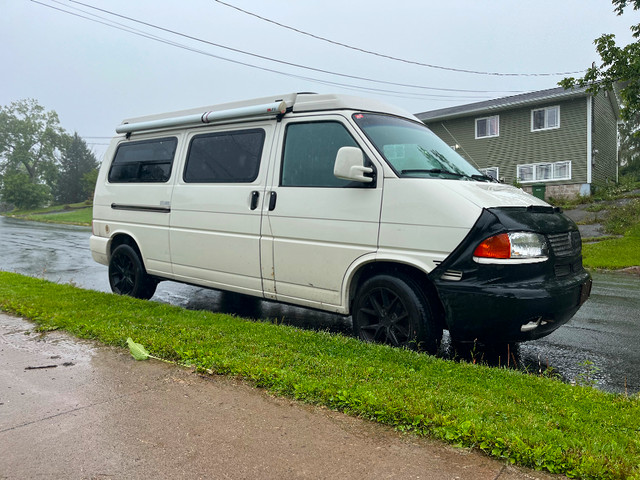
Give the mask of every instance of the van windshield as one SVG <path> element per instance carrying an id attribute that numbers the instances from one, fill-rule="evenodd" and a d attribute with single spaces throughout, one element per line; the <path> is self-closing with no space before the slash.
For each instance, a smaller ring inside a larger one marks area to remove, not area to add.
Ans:
<path id="1" fill-rule="evenodd" d="M 352 117 L 399 177 L 441 178 L 463 180 L 492 181 L 476 169 L 424 125 L 401 118 L 382 114 L 356 113 Z"/>

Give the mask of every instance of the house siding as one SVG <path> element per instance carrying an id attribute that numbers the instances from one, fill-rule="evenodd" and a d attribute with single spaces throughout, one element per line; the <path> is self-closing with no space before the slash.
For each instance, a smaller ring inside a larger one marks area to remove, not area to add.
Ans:
<path id="1" fill-rule="evenodd" d="M 460 145 L 459 153 L 479 168 L 499 167 L 499 176 L 507 183 L 516 183 L 517 165 L 547 162 L 571 161 L 571 180 L 545 181 L 546 185 L 565 184 L 581 184 L 587 182 L 587 105 L 584 96 L 576 99 L 543 103 L 536 105 L 503 110 L 495 113 L 441 121 L 436 120 L 427 122 L 428 126 L 449 145 Z M 540 131 L 531 131 L 531 110 L 560 105 L 560 128 Z M 499 115 L 499 137 L 475 139 L 475 119 L 496 114 Z"/>
<path id="2" fill-rule="evenodd" d="M 605 92 L 601 92 L 593 98 L 593 126 L 592 133 L 593 143 L 592 180 L 594 185 L 600 186 L 617 181 L 617 119 L 609 97 Z"/>

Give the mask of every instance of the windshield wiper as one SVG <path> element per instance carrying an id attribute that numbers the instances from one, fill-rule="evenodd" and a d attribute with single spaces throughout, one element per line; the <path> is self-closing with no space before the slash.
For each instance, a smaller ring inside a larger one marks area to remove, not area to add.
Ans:
<path id="1" fill-rule="evenodd" d="M 466 177 L 466 175 L 459 173 L 437 168 L 432 169 L 406 169 L 401 171 L 401 174 L 421 173 L 436 174 L 446 174 L 458 177 Z"/>
<path id="2" fill-rule="evenodd" d="M 501 183 L 493 177 L 486 175 L 481 175 L 475 174 L 470 176 L 470 178 L 471 178 L 478 181 L 482 181 L 496 183 Z"/>

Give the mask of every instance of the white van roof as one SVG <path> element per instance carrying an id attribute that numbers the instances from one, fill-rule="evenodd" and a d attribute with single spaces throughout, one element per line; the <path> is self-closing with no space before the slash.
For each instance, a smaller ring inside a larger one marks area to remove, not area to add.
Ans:
<path id="1" fill-rule="evenodd" d="M 268 115 L 275 116 L 286 111 L 299 112 L 305 112 L 339 110 L 350 110 L 386 113 L 419 121 L 414 115 L 398 107 L 374 100 L 354 96 L 333 94 L 292 93 L 284 95 L 279 95 L 189 109 L 127 119 L 115 130 L 119 133 L 127 133 L 155 129 L 176 127 L 182 125 L 195 125 L 205 123 L 216 123 L 236 118 L 250 118 Z"/>

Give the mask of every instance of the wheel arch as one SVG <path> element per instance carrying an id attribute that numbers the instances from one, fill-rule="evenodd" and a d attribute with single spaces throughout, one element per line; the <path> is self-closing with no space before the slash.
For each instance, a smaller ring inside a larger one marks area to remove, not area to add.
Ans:
<path id="1" fill-rule="evenodd" d="M 358 265 L 350 274 L 345 293 L 347 314 L 352 313 L 352 306 L 357 293 L 361 285 L 369 279 L 377 275 L 405 276 L 411 278 L 420 288 L 428 301 L 434 317 L 443 328 L 447 328 L 444 307 L 440 299 L 437 289 L 433 283 L 428 277 L 428 273 L 412 264 L 396 260 L 382 260 L 372 259 Z"/>
<path id="2" fill-rule="evenodd" d="M 132 235 L 128 233 L 124 232 L 117 232 L 111 236 L 109 243 L 108 249 L 108 259 L 110 260 L 113 253 L 117 247 L 124 244 L 128 245 L 135 250 L 143 266 L 146 269 L 144 258 L 139 247 L 138 243 Z"/>

